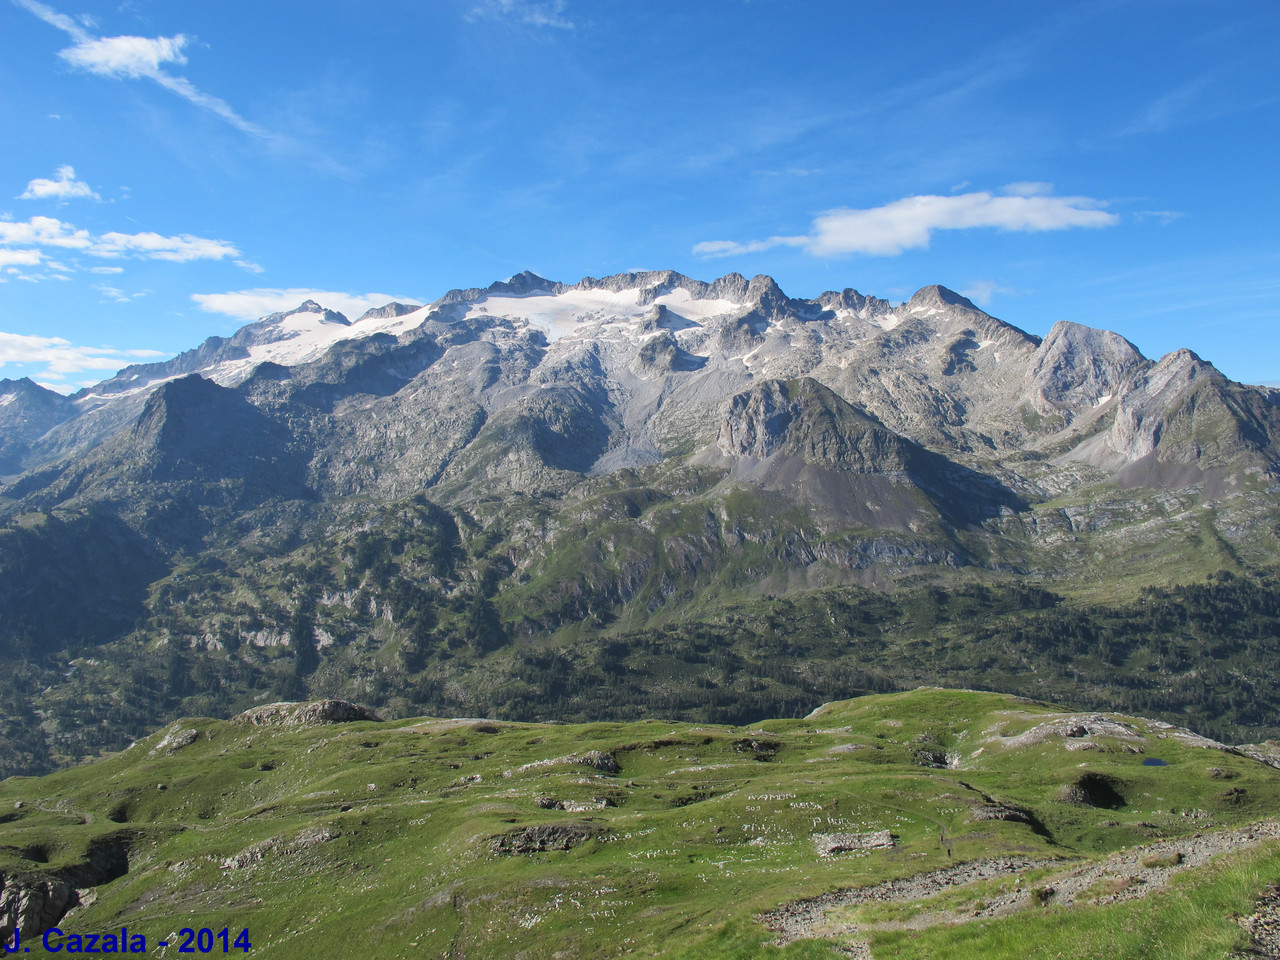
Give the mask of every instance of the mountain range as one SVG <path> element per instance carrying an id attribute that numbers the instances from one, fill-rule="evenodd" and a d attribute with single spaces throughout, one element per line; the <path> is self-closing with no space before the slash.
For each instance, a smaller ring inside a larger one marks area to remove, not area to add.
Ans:
<path id="1" fill-rule="evenodd" d="M 390 303 L 353 320 L 309 301 L 159 363 L 136 365 L 66 398 L 25 379 L 0 383 L 0 656 L 11 665 L 10 726 L 26 746 L 4 762 L 38 767 L 110 747 L 179 711 L 226 715 L 270 694 L 343 695 L 395 710 L 507 706 L 515 719 L 549 719 L 568 704 L 580 719 L 655 703 L 682 717 L 709 701 L 728 711 L 806 711 L 823 699 L 926 680 L 956 680 L 1019 692 L 1075 674 L 1077 697 L 1111 705 L 1118 687 L 1160 693 L 1245 671 L 1253 647 L 1211 648 L 1208 635 L 1135 626 L 1144 590 L 1166 590 L 1162 603 L 1204 605 L 1172 591 L 1208 576 L 1246 578 L 1271 618 L 1280 482 L 1280 390 L 1234 383 L 1186 348 L 1152 361 L 1121 336 L 1064 319 L 1042 339 L 994 317 L 945 287 L 929 286 L 897 305 L 850 289 L 795 300 L 767 276 L 729 275 L 707 283 L 664 270 L 558 284 L 526 272 L 483 289 L 453 290 L 428 305 Z M 1059 664 L 1051 669 L 999 652 L 974 658 L 973 622 L 913 614 L 915 599 L 939 590 L 1000 616 L 1014 619 L 1042 606 L 1057 618 L 1121 616 L 1137 646 L 1109 653 L 1093 633 L 1069 656 L 1060 637 L 1032 656 Z M 1206 707 L 1206 719 L 1256 733 L 1275 724 L 1262 692 L 1245 690 L 1236 703 Z M 760 662 L 792 616 L 809 624 L 785 676 L 762 677 Z M 640 661 L 664 642 L 680 664 L 703 656 L 703 688 L 677 670 L 644 677 Z M 906 646 L 852 653 L 838 642 L 871 621 Z M 960 633 L 957 662 L 907 649 L 939 626 Z M 1001 591 L 1041 591 L 1053 599 L 1015 601 Z M 817 615 L 814 603 L 857 613 Z M 745 661 L 712 667 L 732 650 Z M 118 692 L 133 683 L 143 706 Z"/>

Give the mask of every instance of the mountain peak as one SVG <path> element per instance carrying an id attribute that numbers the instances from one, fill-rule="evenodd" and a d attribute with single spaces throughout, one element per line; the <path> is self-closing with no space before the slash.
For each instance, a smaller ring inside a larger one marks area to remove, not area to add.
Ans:
<path id="1" fill-rule="evenodd" d="M 790 300 L 771 276 L 760 274 L 752 278 L 746 292 L 746 299 L 751 302 L 759 303 L 762 309 L 776 311 L 785 306 Z"/>
<path id="2" fill-rule="evenodd" d="M 38 395 L 47 393 L 55 395 L 55 391 L 51 391 L 25 376 L 18 379 L 0 379 L 0 394 L 12 395 L 19 393 L 33 393 Z"/>
<path id="3" fill-rule="evenodd" d="M 394 301 L 379 307 L 371 308 L 354 321 L 358 323 L 367 319 L 389 319 L 401 317 L 421 309 L 421 305 Z"/>
<path id="4" fill-rule="evenodd" d="M 956 292 L 938 284 L 924 286 L 913 295 L 906 305 L 913 312 L 923 312 L 936 311 L 952 307 L 958 307 L 980 313 L 985 313 L 967 298 Z"/>
<path id="5" fill-rule="evenodd" d="M 549 280 L 530 271 L 526 270 L 512 276 L 505 281 L 499 281 L 492 284 L 486 289 L 485 293 L 514 295 L 518 296 L 542 292 L 557 294 L 563 286 L 561 283 Z"/>

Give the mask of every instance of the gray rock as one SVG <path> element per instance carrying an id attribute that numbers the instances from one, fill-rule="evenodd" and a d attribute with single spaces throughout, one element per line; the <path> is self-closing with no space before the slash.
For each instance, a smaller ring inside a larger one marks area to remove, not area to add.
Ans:
<path id="1" fill-rule="evenodd" d="M 57 924 L 71 907 L 78 903 L 78 894 L 74 887 L 64 881 L 39 877 L 19 878 L 0 875 L 0 942 L 10 942 L 15 928 L 24 937 L 35 937 Z"/>
<path id="2" fill-rule="evenodd" d="M 374 721 L 381 722 L 381 718 L 367 708 L 347 701 L 330 699 L 310 702 L 281 702 L 254 707 L 232 718 L 232 722 L 260 726 L 304 726 L 363 721 Z"/>

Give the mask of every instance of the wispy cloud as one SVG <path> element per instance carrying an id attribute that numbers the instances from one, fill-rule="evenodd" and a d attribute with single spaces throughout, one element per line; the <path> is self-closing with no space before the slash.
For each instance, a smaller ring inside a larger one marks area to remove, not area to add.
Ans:
<path id="1" fill-rule="evenodd" d="M 1275 105 L 1280 99 L 1273 89 L 1264 84 L 1249 83 L 1238 77 L 1232 78 L 1231 71 L 1218 69 L 1192 79 L 1170 90 L 1140 109 L 1130 122 L 1112 136 L 1119 137 L 1165 133 L 1174 129 Z"/>
<path id="2" fill-rule="evenodd" d="M 223 100 L 200 90 L 186 78 L 166 71 L 163 67 L 169 64 L 183 65 L 187 62 L 183 51 L 189 40 L 184 35 L 150 38 L 132 36 L 96 37 L 79 21 L 55 10 L 38 0 L 12 0 L 15 4 L 70 36 L 75 45 L 60 52 L 59 56 L 70 64 L 95 75 L 116 79 L 148 79 L 218 117 L 242 132 L 270 141 L 279 140 L 273 133 L 241 116 Z"/>
<path id="3" fill-rule="evenodd" d="M 564 29 L 574 29 L 575 25 L 565 14 L 567 6 L 566 0 L 481 0 L 472 6 L 468 14 L 468 19 L 490 19 L 541 27 Z"/>
<path id="4" fill-rule="evenodd" d="M 240 320 L 253 320 L 272 313 L 292 310 L 308 299 L 312 300 L 327 308 L 340 312 L 353 320 L 368 310 L 398 300 L 402 302 L 418 302 L 413 298 L 406 298 L 377 293 L 357 294 L 301 288 L 258 288 L 254 289 L 215 294 L 193 294 L 192 298 L 204 311 L 221 314 Z"/>
<path id="5" fill-rule="evenodd" d="M 198 260 L 218 260 L 228 257 L 237 257 L 241 253 L 236 247 L 224 241 L 207 239 L 186 234 L 168 237 L 152 232 L 129 234 L 110 232 L 102 235 L 88 252 L 100 257 L 135 256 L 150 259 L 178 262 L 188 262 Z"/>
<path id="6" fill-rule="evenodd" d="M 1022 232 L 1035 232 L 1083 227 L 1097 228 L 1117 224 L 1119 217 L 1102 209 L 1103 202 L 1086 197 L 1058 197 L 1047 194 L 1048 184 L 1019 183 L 1010 185 L 1002 196 L 983 191 L 950 196 L 924 195 L 907 197 L 876 208 L 862 209 L 841 208 L 827 211 L 815 218 L 808 234 L 797 236 L 775 236 L 768 239 L 743 242 L 722 240 L 697 243 L 691 252 L 706 259 L 758 252 L 782 246 L 800 247 L 814 256 L 835 256 L 859 253 L 872 256 L 896 256 L 909 249 L 928 248 L 935 231 L 986 228 Z"/>
<path id="7" fill-rule="evenodd" d="M 54 179 L 37 178 L 30 181 L 26 189 L 18 198 L 23 199 L 54 199 L 60 201 L 75 199 L 86 199 L 101 200 L 99 196 L 87 183 L 77 180 L 74 168 L 69 165 L 62 165 L 56 170 Z"/>
<path id="8" fill-rule="evenodd" d="M 1004 294 L 1012 294 L 1016 292 L 1013 288 L 1006 287 L 989 280 L 976 280 L 963 289 L 957 292 L 979 305 L 984 307 L 989 306 L 997 295 Z"/>
<path id="9" fill-rule="evenodd" d="M 240 257 L 240 251 L 228 241 L 206 239 L 188 234 L 165 236 L 152 232 L 129 234 L 114 231 L 95 236 L 88 231 L 50 217 L 33 217 L 24 222 L 0 221 L 0 247 L 24 247 L 30 252 L 31 248 L 50 247 L 77 251 L 92 256 L 104 258 L 131 257 L 176 262 L 188 262 L 198 260 L 217 260 Z"/>
<path id="10" fill-rule="evenodd" d="M 147 296 L 151 291 L 145 290 L 129 293 L 120 288 L 104 284 L 94 285 L 94 289 L 101 293 L 106 300 L 118 303 L 125 303 L 132 302 L 134 299 Z"/>
<path id="11" fill-rule="evenodd" d="M 114 371 L 135 360 L 162 357 L 164 353 L 153 350 L 121 350 L 107 346 L 93 347 L 74 344 L 63 338 L 26 335 L 0 332 L 0 369 L 7 365 L 40 366 L 44 369 L 37 375 L 46 380 L 62 381 L 67 377 L 89 371 Z"/>
<path id="12" fill-rule="evenodd" d="M 1166 225 L 1184 217 L 1184 213 L 1179 211 L 1157 210 L 1139 210 L 1133 211 L 1132 216 L 1138 220 L 1144 220 L 1153 219 L 1158 221 L 1161 225 Z"/>
<path id="13" fill-rule="evenodd" d="M 1197 110 L 1199 103 L 1213 79 L 1211 75 L 1204 75 L 1181 85 L 1168 92 L 1149 104 L 1120 132 L 1120 136 L 1153 133 L 1162 133 L 1185 121 L 1192 112 Z"/>

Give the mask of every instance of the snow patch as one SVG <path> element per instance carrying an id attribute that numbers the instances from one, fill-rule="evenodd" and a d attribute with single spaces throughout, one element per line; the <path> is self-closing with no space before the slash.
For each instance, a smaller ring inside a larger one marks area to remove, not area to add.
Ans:
<path id="1" fill-rule="evenodd" d="M 16 394 L 6 394 L 0 398 L 0 407 L 6 406 L 12 402 L 15 398 Z"/>
<path id="2" fill-rule="evenodd" d="M 613 292 L 602 290 L 574 290 L 556 295 L 542 292 L 524 296 L 488 296 L 472 305 L 466 314 L 467 318 L 489 316 L 524 322 L 543 331 L 549 340 L 553 341 L 572 334 L 584 326 L 612 323 L 632 323 L 645 317 L 655 305 L 661 305 L 684 319 L 695 321 L 725 314 L 740 309 L 740 305 L 721 299 L 695 300 L 687 290 L 681 288 L 656 298 L 651 304 L 640 304 L 638 290 L 632 289 Z"/>
<path id="3" fill-rule="evenodd" d="M 367 318 L 349 325 L 325 321 L 322 314 L 302 310 L 284 317 L 277 323 L 278 339 L 250 347 L 248 357 L 220 364 L 201 373 L 223 385 L 235 383 L 247 376 L 252 369 L 263 362 L 272 362 L 288 367 L 314 361 L 340 342 L 358 340 L 380 333 L 398 336 L 420 325 L 429 313 L 429 308 L 425 306 L 399 317 Z"/>

